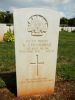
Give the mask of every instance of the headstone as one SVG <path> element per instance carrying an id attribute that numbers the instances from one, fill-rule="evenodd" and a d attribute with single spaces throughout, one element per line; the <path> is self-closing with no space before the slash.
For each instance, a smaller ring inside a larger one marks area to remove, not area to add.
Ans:
<path id="1" fill-rule="evenodd" d="M 14 25 L 15 37 L 15 41 L 16 59 L 16 67 L 17 85 L 17 95 L 20 96 L 26 96 L 37 95 L 41 95 L 45 94 L 52 93 L 54 92 L 55 78 L 56 69 L 57 55 L 58 42 L 59 32 L 59 21 L 60 17 L 58 12 L 49 9 L 39 8 L 23 8 L 21 9 L 15 9 L 14 12 Z"/>
<path id="2" fill-rule="evenodd" d="M 0 34 L 4 34 L 7 30 L 6 29 L 6 24 L 0 24 Z"/>

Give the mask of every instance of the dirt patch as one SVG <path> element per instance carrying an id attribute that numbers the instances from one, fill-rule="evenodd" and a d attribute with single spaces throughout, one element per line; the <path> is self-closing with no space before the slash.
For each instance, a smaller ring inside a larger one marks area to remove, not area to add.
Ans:
<path id="1" fill-rule="evenodd" d="M 53 94 L 48 95 L 44 96 L 46 95 L 42 96 L 40 96 L 34 97 L 36 96 L 28 97 L 16 97 L 16 94 L 11 92 L 8 88 L 0 88 L 0 100 L 75 100 L 75 81 L 57 81 L 56 84 L 55 89 L 55 93 Z"/>

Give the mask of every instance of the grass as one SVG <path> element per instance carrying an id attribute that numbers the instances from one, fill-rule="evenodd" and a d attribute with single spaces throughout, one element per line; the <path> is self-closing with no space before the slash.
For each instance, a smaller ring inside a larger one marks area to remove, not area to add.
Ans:
<path id="1" fill-rule="evenodd" d="M 3 43 L 0 43 L 0 72 L 14 71 L 15 69 L 15 54 L 14 43 L 8 42 L 9 43 L 5 42 L 1 42 Z"/>
<path id="2" fill-rule="evenodd" d="M 61 32 L 59 36 L 59 44 L 58 48 L 59 46 L 58 51 L 58 56 L 57 71 L 57 76 L 58 76 L 63 79 L 66 80 L 75 80 L 75 33 L 67 32 Z"/>
<path id="3" fill-rule="evenodd" d="M 58 54 L 57 69 L 57 77 L 58 79 L 69 80 L 75 80 L 75 33 L 67 32 L 63 32 L 65 31 L 61 32 L 60 31 L 59 39 Z M 5 82 L 6 81 L 10 80 L 11 79 L 10 76 L 8 80 L 6 77 L 6 75 L 2 78 L 2 74 L 1 73 L 9 72 L 13 72 L 14 71 L 15 73 L 15 54 L 14 43 L 8 42 L 9 43 L 5 42 L 1 42 L 3 43 L 0 43 L 0 87 L 6 86 Z M 4 82 L 3 78 L 5 79 L 6 78 L 6 79 Z M 14 78 L 13 81 L 15 78 L 15 76 L 12 77 Z"/>

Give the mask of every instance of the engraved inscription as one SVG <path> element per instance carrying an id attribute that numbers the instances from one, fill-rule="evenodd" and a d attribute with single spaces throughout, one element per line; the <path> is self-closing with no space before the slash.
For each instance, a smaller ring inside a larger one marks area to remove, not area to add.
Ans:
<path id="1" fill-rule="evenodd" d="M 54 80 L 47 78 L 36 78 L 32 79 L 28 79 L 22 80 L 19 82 L 23 84 L 24 83 L 25 85 L 25 82 L 31 83 L 32 82 L 52 82 Z"/>
<path id="2" fill-rule="evenodd" d="M 25 53 L 38 53 L 45 52 L 43 53 L 48 52 L 46 53 L 54 52 L 54 50 L 52 48 L 52 43 L 51 43 L 47 40 L 31 40 L 27 39 L 26 41 L 22 43 L 22 46 L 21 46 L 19 51 Z"/>

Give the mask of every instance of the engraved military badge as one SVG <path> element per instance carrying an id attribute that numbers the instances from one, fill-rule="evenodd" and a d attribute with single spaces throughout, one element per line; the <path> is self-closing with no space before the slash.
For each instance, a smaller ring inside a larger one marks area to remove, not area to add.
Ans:
<path id="1" fill-rule="evenodd" d="M 43 16 L 39 15 L 34 15 L 30 17 L 28 21 L 28 32 L 31 32 L 31 35 L 34 36 L 43 36 L 45 32 L 46 34 L 48 27 L 48 22 L 47 21 Z"/>

